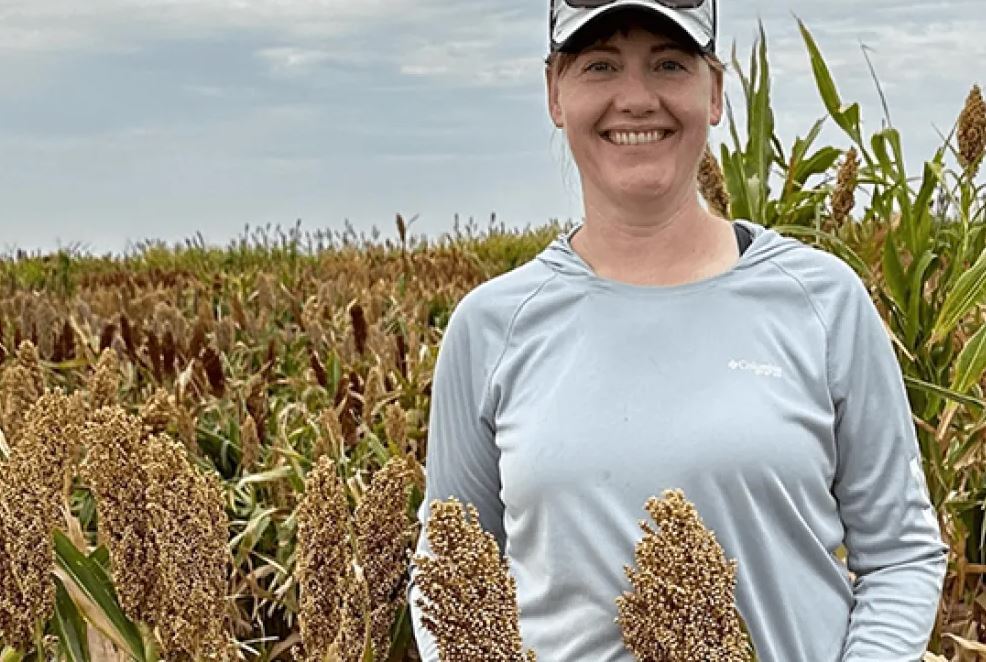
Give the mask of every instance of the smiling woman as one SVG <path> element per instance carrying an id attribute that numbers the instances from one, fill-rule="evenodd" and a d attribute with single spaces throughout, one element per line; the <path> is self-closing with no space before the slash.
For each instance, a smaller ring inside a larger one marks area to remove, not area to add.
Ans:
<path id="1" fill-rule="evenodd" d="M 738 256 L 731 224 L 705 211 L 699 202 L 696 177 L 711 126 L 718 124 L 722 116 L 724 67 L 715 54 L 715 35 L 695 36 L 715 24 L 714 14 L 703 22 L 699 14 L 690 21 L 677 22 L 670 13 L 650 11 L 636 3 L 598 8 L 592 20 L 575 26 L 562 7 L 555 22 L 564 37 L 547 58 L 545 72 L 549 111 L 553 124 L 563 130 L 581 176 L 586 217 L 586 225 L 573 236 L 573 247 L 600 275 L 637 284 L 671 284 L 710 276 L 730 268 Z"/>
<path id="2" fill-rule="evenodd" d="M 448 322 L 435 367 L 429 412 L 426 493 L 419 510 L 418 556 L 430 556 L 428 523 L 431 504 L 452 497 L 474 506 L 484 529 L 494 536 L 515 578 L 521 640 L 544 661 L 631 662 L 617 618 L 616 597 L 630 589 L 624 569 L 633 559 L 642 504 L 669 489 L 681 489 L 737 567 L 735 600 L 761 662 L 851 662 L 919 659 L 935 619 L 948 557 L 926 493 L 911 465 L 921 458 L 899 364 L 868 290 L 852 269 L 838 258 L 747 219 L 727 220 L 702 207 L 696 177 L 711 128 L 723 112 L 723 68 L 715 56 L 717 0 L 552 0 L 550 17 L 551 51 L 544 70 L 549 114 L 556 127 L 563 129 L 581 177 L 585 221 L 560 235 L 531 261 L 478 286 L 459 302 Z M 458 660 L 438 653 L 412 563 L 408 598 L 423 662 Z M 735 661 L 735 657 L 688 654 L 688 641 L 674 653 L 640 659 Z M 677 607 L 707 616 L 705 595 Z M 516 659 L 482 650 L 468 659 Z M 656 643 L 674 636 L 650 629 Z M 835 555 L 844 543 L 847 566 Z M 491 600 L 491 616 L 503 606 Z"/>

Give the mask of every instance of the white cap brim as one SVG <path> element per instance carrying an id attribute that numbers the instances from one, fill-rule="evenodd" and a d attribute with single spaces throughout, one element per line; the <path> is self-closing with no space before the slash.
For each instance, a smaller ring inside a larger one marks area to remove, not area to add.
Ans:
<path id="1" fill-rule="evenodd" d="M 609 4 L 596 8 L 574 8 L 563 0 L 555 0 L 552 5 L 553 16 L 554 20 L 550 47 L 551 51 L 561 50 L 578 31 L 599 17 L 619 9 L 630 8 L 639 8 L 649 10 L 666 18 L 681 28 L 693 41 L 701 51 L 714 51 L 716 38 L 715 0 L 707 0 L 701 7 L 693 9 L 671 9 L 654 0 L 615 0 Z"/>

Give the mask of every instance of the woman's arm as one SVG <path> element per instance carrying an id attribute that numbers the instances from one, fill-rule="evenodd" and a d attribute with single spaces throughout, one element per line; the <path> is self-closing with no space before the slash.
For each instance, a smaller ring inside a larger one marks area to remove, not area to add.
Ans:
<path id="1" fill-rule="evenodd" d="M 489 403 L 488 352 L 485 345 L 490 336 L 489 329 L 481 329 L 479 316 L 469 314 L 476 298 L 466 296 L 452 313 L 440 347 L 432 383 L 426 461 L 426 487 L 424 499 L 418 511 L 418 519 L 422 526 L 416 553 L 431 556 L 426 529 L 432 499 L 445 500 L 453 495 L 464 503 L 472 503 L 477 509 L 482 527 L 496 537 L 502 554 L 505 544 L 503 525 L 503 504 L 500 499 L 499 452 L 494 441 L 494 431 Z M 422 662 L 439 662 L 436 640 L 421 622 L 421 612 L 415 601 L 424 596 L 414 582 L 416 567 L 412 562 L 408 596 L 414 632 Z"/>
<path id="2" fill-rule="evenodd" d="M 844 543 L 848 551 L 847 566 L 857 577 L 853 588 L 854 600 L 843 651 L 843 662 L 900 662 L 921 660 L 935 619 L 947 564 L 947 547 L 942 543 L 936 515 L 929 500 L 912 416 L 899 365 L 882 321 L 861 280 L 852 271 L 851 283 L 835 306 L 835 315 L 829 317 L 827 357 L 830 389 L 835 409 L 835 431 L 838 459 L 833 489 L 846 530 Z"/>

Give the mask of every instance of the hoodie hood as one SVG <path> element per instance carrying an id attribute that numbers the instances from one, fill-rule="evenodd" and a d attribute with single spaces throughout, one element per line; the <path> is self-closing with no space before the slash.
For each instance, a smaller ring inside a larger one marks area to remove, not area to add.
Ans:
<path id="1" fill-rule="evenodd" d="M 599 277 L 572 247 L 571 238 L 585 223 L 581 223 L 569 231 L 560 233 L 548 246 L 537 255 L 536 259 L 557 273 L 564 275 L 585 278 L 597 281 L 605 281 L 611 284 L 625 285 L 629 288 L 638 289 L 667 290 L 694 285 L 690 282 L 681 286 L 661 287 L 632 285 L 620 283 Z M 731 269 L 719 275 L 699 282 L 703 283 L 721 278 L 726 275 L 747 270 L 790 250 L 804 246 L 802 242 L 784 236 L 773 230 L 751 221 L 737 218 L 733 223 L 739 223 L 751 231 L 753 236 L 751 244 Z"/>

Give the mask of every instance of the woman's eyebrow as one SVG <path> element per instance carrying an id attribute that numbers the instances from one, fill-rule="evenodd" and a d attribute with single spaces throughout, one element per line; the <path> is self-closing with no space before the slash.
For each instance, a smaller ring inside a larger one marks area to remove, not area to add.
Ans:
<path id="1" fill-rule="evenodd" d="M 683 47 L 672 43 L 653 45 L 650 53 L 660 53 L 670 51 L 686 52 Z M 621 52 L 617 47 L 606 45 L 598 45 L 587 48 L 584 52 L 605 52 L 617 54 Z"/>

